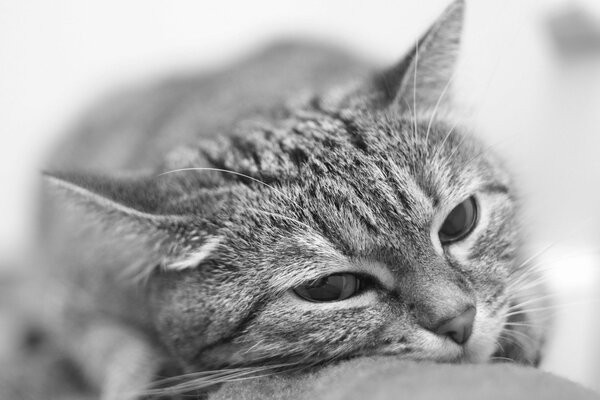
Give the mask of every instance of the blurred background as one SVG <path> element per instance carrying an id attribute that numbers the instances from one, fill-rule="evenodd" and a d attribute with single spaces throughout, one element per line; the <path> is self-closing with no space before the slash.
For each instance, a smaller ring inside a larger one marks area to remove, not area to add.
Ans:
<path id="1" fill-rule="evenodd" d="M 202 2 L 190 0 L 120 0 L 86 1 L 0 0 L 0 180 L 4 189 L 0 198 L 0 274 L 17 273 L 35 237 L 35 191 L 44 156 L 73 120 L 95 100 L 118 87 L 135 85 L 179 72 L 209 70 L 231 62 L 276 39 L 304 37 L 339 45 L 381 66 L 398 60 L 450 1 L 444 0 L 371 0 L 367 2 L 305 0 L 296 2 L 271 0 Z M 539 252 L 556 298 L 557 321 L 543 368 L 600 391 L 600 266 L 600 130 L 600 3 L 596 0 L 468 0 L 463 50 L 456 82 L 456 93 L 461 111 L 480 135 L 505 157 L 520 182 L 526 211 L 524 224 L 528 230 L 532 252 Z M 0 329 L 0 352 L 3 341 L 11 329 Z"/>

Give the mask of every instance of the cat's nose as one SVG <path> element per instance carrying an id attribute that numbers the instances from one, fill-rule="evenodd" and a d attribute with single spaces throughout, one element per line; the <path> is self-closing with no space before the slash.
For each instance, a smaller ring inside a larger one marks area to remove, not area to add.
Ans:
<path id="1" fill-rule="evenodd" d="M 459 314 L 444 321 L 436 328 L 432 331 L 441 336 L 446 336 L 450 338 L 455 342 L 461 345 L 467 342 L 472 333 L 474 321 L 476 313 L 476 309 L 471 306 Z"/>

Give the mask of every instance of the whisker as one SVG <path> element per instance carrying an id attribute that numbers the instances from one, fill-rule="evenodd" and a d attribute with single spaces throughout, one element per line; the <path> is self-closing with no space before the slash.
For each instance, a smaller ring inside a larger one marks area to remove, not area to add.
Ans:
<path id="1" fill-rule="evenodd" d="M 506 286 L 506 291 L 511 291 L 514 289 L 522 291 L 529 289 L 544 283 L 549 283 L 548 279 L 545 272 L 564 267 L 561 263 L 570 259 L 582 255 L 581 250 L 574 254 L 565 254 L 561 257 L 555 258 L 552 260 L 543 260 L 532 264 L 531 261 L 537 258 L 542 254 L 548 251 L 553 247 L 557 245 L 561 241 L 557 241 L 546 246 L 535 254 L 520 264 L 510 275 L 510 279 L 514 279 Z M 598 254 L 597 250 L 585 252 L 585 254 Z M 532 281 L 528 279 L 537 274 L 541 275 Z"/>
<path id="2" fill-rule="evenodd" d="M 418 118 L 416 104 L 416 87 L 417 75 L 419 59 L 419 41 L 417 38 L 416 42 L 415 51 L 414 74 L 413 72 L 413 101 L 414 123 L 414 127 L 415 137 L 417 134 L 417 120 Z"/>
<path id="3" fill-rule="evenodd" d="M 542 327 L 545 325 L 543 324 L 534 324 L 530 323 L 512 322 L 507 322 L 503 325 L 507 326 L 526 327 L 537 328 Z"/>
<path id="4" fill-rule="evenodd" d="M 486 146 L 477 154 L 476 154 L 472 157 L 466 162 L 464 164 L 465 167 L 470 165 L 473 162 L 483 155 L 487 155 L 493 148 L 506 142 L 510 139 L 510 136 L 501 139 L 493 142 Z"/>
<path id="5" fill-rule="evenodd" d="M 522 306 L 528 305 L 533 303 L 542 302 L 549 299 L 556 298 L 558 297 L 558 294 L 554 293 L 550 294 L 548 294 L 536 297 L 522 302 L 509 305 L 508 310 L 509 311 L 511 311 L 515 309 L 520 309 L 524 307 Z"/>
<path id="6" fill-rule="evenodd" d="M 453 159 L 453 158 L 456 153 L 460 148 L 462 144 L 466 139 L 468 137 L 464 136 L 463 136 L 460 141 L 452 152 L 447 158 L 448 162 Z"/>
<path id="7" fill-rule="evenodd" d="M 527 264 L 533 260 L 534 260 L 546 252 L 551 248 L 556 245 L 556 241 L 555 243 L 551 243 L 532 255 L 521 263 L 520 266 L 521 267 Z"/>
<path id="8" fill-rule="evenodd" d="M 456 120 L 445 136 L 442 142 L 437 147 L 432 158 L 433 159 L 437 158 L 439 154 L 442 150 L 446 142 L 450 136 L 454 131 L 458 125 L 460 121 Z M 428 133 L 429 131 L 429 126 L 428 128 Z"/>
<path id="9" fill-rule="evenodd" d="M 497 361 L 497 360 L 509 362 L 513 363 L 516 361 L 512 359 L 505 357 L 495 356 L 490 358 L 491 361 Z"/>
<path id="10" fill-rule="evenodd" d="M 218 370 L 210 370 L 194 372 L 190 373 L 182 374 L 176 376 L 165 378 L 155 381 L 154 384 L 165 384 L 173 381 L 197 378 L 205 376 L 210 376 L 212 377 L 221 375 L 225 375 L 233 373 L 251 371 L 257 371 L 269 369 L 282 367 L 288 364 L 275 364 L 273 365 L 268 365 L 256 367 L 250 367 L 230 368 Z"/>
<path id="11" fill-rule="evenodd" d="M 495 340 L 495 343 L 498 348 L 499 346 L 499 348 L 503 353 L 505 352 L 504 348 L 500 342 L 501 341 Z"/>
<path id="12" fill-rule="evenodd" d="M 576 252 L 574 251 L 570 253 L 563 253 L 559 256 L 555 256 L 550 260 L 546 259 L 538 260 L 535 264 L 525 265 L 521 264 L 518 268 L 526 267 L 528 269 L 534 269 L 539 272 L 543 272 L 556 269 L 564 267 L 564 262 L 582 256 L 596 255 L 600 254 L 600 250 L 593 250 L 583 251 L 579 249 Z M 545 250 L 548 251 L 550 247 L 560 244 L 560 241 L 556 241 L 546 248 Z M 519 270 L 514 272 L 520 272 Z"/>
<path id="13" fill-rule="evenodd" d="M 529 346 L 535 342 L 531 337 L 519 331 L 513 330 L 504 330 L 503 334 L 500 335 L 501 338 L 508 343 L 519 348 L 523 351 L 526 351 L 528 346 Z M 518 335 L 516 334 L 520 334 L 520 338 Z"/>
<path id="14" fill-rule="evenodd" d="M 152 386 L 157 386 L 185 380 L 183 382 L 172 384 L 166 387 L 150 388 L 144 391 L 143 395 L 147 396 L 180 394 L 206 388 L 218 384 L 240 380 L 249 379 L 272 375 L 278 373 L 276 369 L 298 365 L 295 363 L 290 363 L 286 364 L 278 364 L 259 367 L 254 367 L 236 368 L 213 371 L 204 371 L 196 373 L 180 375 L 175 377 L 169 378 L 154 382 Z M 264 372 L 269 370 L 273 370 L 265 375 Z M 261 375 L 255 375 L 259 373 L 264 373 Z"/>
<path id="15" fill-rule="evenodd" d="M 418 130 L 417 132 L 416 124 L 413 122 L 414 116 L 413 108 L 410 105 L 408 101 L 404 98 L 402 99 L 405 105 L 408 110 L 409 123 L 412 129 L 411 128 L 412 134 L 416 139 Z"/>
<path id="16" fill-rule="evenodd" d="M 266 339 L 263 338 L 263 339 L 258 340 L 257 342 L 244 351 L 244 354 L 247 354 L 251 352 L 261 345 L 263 344 Z"/>
<path id="17" fill-rule="evenodd" d="M 219 172 L 226 173 L 239 176 L 248 179 L 265 186 L 280 194 L 282 196 L 286 198 L 294 205 L 299 208 L 301 208 L 291 197 L 284 193 L 280 190 L 269 184 L 261 180 L 245 174 L 235 171 L 217 168 L 205 167 L 196 167 L 192 168 L 183 168 L 171 170 L 161 173 L 157 175 L 158 177 L 173 173 L 179 172 L 196 171 L 206 171 Z"/>
<path id="18" fill-rule="evenodd" d="M 530 281 L 526 279 L 521 280 L 514 285 L 507 286 L 506 291 L 513 293 L 512 297 L 517 298 L 521 296 L 531 296 L 531 292 L 535 292 L 536 290 L 540 290 L 545 292 L 548 285 L 548 277 L 541 277 Z"/>
<path id="19" fill-rule="evenodd" d="M 533 272 L 525 274 L 511 281 L 506 285 L 505 290 L 507 292 L 523 292 L 529 289 L 534 288 L 541 285 L 547 281 L 547 277 L 541 277 L 537 276 L 537 270 L 535 273 Z"/>
<path id="20" fill-rule="evenodd" d="M 505 330 L 506 334 L 512 335 L 514 337 L 518 340 L 517 336 L 519 336 L 525 340 L 529 342 L 535 342 L 535 339 L 533 338 L 529 335 L 522 331 L 513 329 L 507 329 L 509 330 Z"/>
<path id="21" fill-rule="evenodd" d="M 538 258 L 543 254 L 548 252 L 562 242 L 564 242 L 574 235 L 580 230 L 581 226 L 577 226 L 561 238 L 545 246 L 520 264 L 511 274 L 520 279 L 529 275 L 537 273 L 542 274 L 547 271 L 563 267 L 561 263 L 577 256 L 586 255 L 597 255 L 600 253 L 600 249 L 589 250 L 583 252 L 579 249 L 574 254 L 563 254 L 559 257 L 555 257 L 551 260 L 537 260 L 534 264 L 529 264 Z M 588 221 L 582 221 L 580 225 L 584 224 Z"/>
<path id="22" fill-rule="evenodd" d="M 204 371 L 179 375 L 162 379 L 154 381 L 152 385 L 164 385 L 185 380 L 196 379 L 204 377 L 211 378 L 228 375 L 237 372 L 250 371 L 254 369 L 250 368 L 240 368 L 238 369 L 232 369 L 212 371 Z"/>
<path id="23" fill-rule="evenodd" d="M 517 346 L 522 349 L 524 349 L 523 345 L 516 337 L 507 335 L 507 334 L 502 333 L 497 337 L 503 341 L 505 341 L 508 345 L 512 345 Z"/>
<path id="24" fill-rule="evenodd" d="M 246 209 L 251 210 L 260 213 L 272 216 L 272 217 L 279 218 L 298 224 L 306 228 L 312 232 L 313 228 L 305 223 L 302 222 L 294 218 L 285 216 L 284 215 L 263 210 L 252 207 L 249 207 Z"/>
<path id="25" fill-rule="evenodd" d="M 522 314 L 535 312 L 542 311 L 552 310 L 580 305 L 587 305 L 595 303 L 600 301 L 600 299 L 590 299 L 586 301 L 581 301 L 561 304 L 545 307 L 541 307 L 530 309 L 524 309 L 506 314 L 505 317 Z"/>
<path id="26" fill-rule="evenodd" d="M 511 289 L 516 286 L 521 284 L 547 280 L 547 278 L 540 266 L 534 264 L 522 269 L 519 274 L 510 274 L 508 277 L 509 283 L 506 288 Z"/>
<path id="27" fill-rule="evenodd" d="M 431 116 L 430 117 L 427 127 L 425 142 L 427 143 L 432 124 L 442 100 L 450 86 L 454 80 L 457 74 L 458 68 L 455 68 L 452 73 L 450 78 L 448 80 L 436 102 Z M 447 139 L 458 124 L 457 120 L 444 139 L 439 147 L 437 147 L 434 153 L 434 158 L 436 157 L 440 149 L 445 143 Z"/>

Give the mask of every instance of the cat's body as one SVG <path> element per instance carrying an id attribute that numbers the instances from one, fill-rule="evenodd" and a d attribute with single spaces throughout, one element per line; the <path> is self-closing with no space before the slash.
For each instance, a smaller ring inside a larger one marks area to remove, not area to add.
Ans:
<path id="1" fill-rule="evenodd" d="M 53 173 L 49 179 L 58 195 L 48 199 L 44 236 L 49 262 L 55 280 L 53 312 L 62 319 L 56 334 L 87 377 L 99 385 L 106 400 L 138 394 L 164 367 L 179 372 L 286 365 L 292 368 L 363 355 L 388 354 L 447 362 L 485 362 L 494 355 L 529 364 L 537 363 L 543 329 L 534 315 L 521 310 L 520 304 L 537 296 L 537 274 L 523 266 L 514 188 L 498 159 L 437 110 L 451 81 L 462 17 L 462 2 L 453 4 L 421 41 L 419 54 L 413 51 L 397 66 L 368 78 L 366 64 L 328 49 L 311 46 L 278 46 L 232 69 L 211 76 L 183 79 L 114 99 L 94 113 L 58 152 L 50 168 L 77 173 Z M 444 243 L 438 233 L 454 208 L 467 202 L 476 208 L 469 234 Z M 336 301 L 306 300 L 306 288 L 332 276 L 351 294 Z M 213 382 L 206 378 L 198 387 Z"/>

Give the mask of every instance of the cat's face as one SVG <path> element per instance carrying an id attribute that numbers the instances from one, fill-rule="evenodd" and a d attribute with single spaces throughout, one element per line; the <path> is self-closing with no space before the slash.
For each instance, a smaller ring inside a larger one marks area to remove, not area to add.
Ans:
<path id="1" fill-rule="evenodd" d="M 399 64 L 356 89 L 317 97 L 284 113 L 282 117 L 241 125 L 231 138 L 186 151 L 186 162 L 158 170 L 175 169 L 165 175 L 125 182 L 95 183 L 90 179 L 63 181 L 98 212 L 107 209 L 105 220 L 117 218 L 135 232 L 134 238 L 147 237 L 149 260 L 135 264 L 143 276 L 156 331 L 164 344 L 189 369 L 288 363 L 314 363 L 361 355 L 396 354 L 406 358 L 456 362 L 483 362 L 495 354 L 521 362 L 534 363 L 539 349 L 540 332 L 527 328 L 530 316 L 514 310 L 515 304 L 522 301 L 519 287 L 536 276 L 522 273 L 515 194 L 507 173 L 488 149 L 437 113 L 439 102 L 451 77 L 463 5 L 456 2 L 422 39 L 420 59 L 413 51 Z M 509 334 L 508 320 L 518 315 L 526 339 Z M 211 168 L 193 169 L 207 159 Z"/>
<path id="2" fill-rule="evenodd" d="M 249 133 L 211 156 L 220 160 L 220 168 L 248 174 L 255 169 L 270 187 L 254 181 L 241 182 L 234 176 L 209 238 L 195 250 L 184 270 L 158 274 L 151 283 L 159 297 L 158 325 L 165 339 L 186 362 L 200 367 L 325 360 L 362 354 L 397 354 L 410 358 L 460 362 L 487 360 L 497 350 L 509 303 L 507 287 L 517 265 L 519 242 L 513 190 L 506 173 L 484 148 L 449 125 L 437 121 L 428 128 L 428 119 L 415 121 L 383 113 L 366 116 L 355 113 L 353 119 L 307 111 L 268 130 Z M 445 322 L 470 309 L 476 310 L 470 338 L 463 344 L 435 331 Z M 186 171 L 182 174 L 219 174 L 211 171 Z M 448 232 L 449 218 L 458 225 Z M 457 206 L 464 215 L 450 215 Z M 187 259 L 174 261 L 182 269 Z"/>

